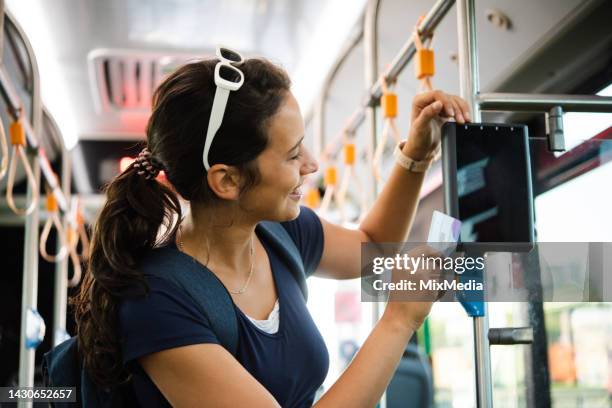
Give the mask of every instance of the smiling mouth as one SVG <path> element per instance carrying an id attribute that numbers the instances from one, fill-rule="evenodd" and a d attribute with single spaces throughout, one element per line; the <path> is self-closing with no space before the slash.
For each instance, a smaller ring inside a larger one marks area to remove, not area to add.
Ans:
<path id="1" fill-rule="evenodd" d="M 302 189 L 302 184 L 299 185 L 299 186 L 290 193 L 290 197 L 295 198 L 301 198 L 303 194 Z"/>

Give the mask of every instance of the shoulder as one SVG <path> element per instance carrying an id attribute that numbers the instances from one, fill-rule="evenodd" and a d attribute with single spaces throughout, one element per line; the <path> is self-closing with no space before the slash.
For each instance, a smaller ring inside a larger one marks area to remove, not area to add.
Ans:
<path id="1" fill-rule="evenodd" d="M 324 244 L 324 236 L 322 224 L 318 215 L 311 209 L 304 206 L 300 206 L 300 214 L 293 220 L 280 223 L 290 236 L 301 254 L 307 275 L 312 274 L 319 264 L 322 255 Z"/>
<path id="2" fill-rule="evenodd" d="M 191 298 L 171 282 L 159 277 L 145 274 L 145 279 L 149 289 L 147 294 L 133 294 L 123 297 L 119 304 L 118 316 L 119 320 L 119 333 L 121 337 L 124 363 L 156 351 L 193 344 L 204 343 L 220 343 L 213 332 L 207 319 L 199 310 Z"/>

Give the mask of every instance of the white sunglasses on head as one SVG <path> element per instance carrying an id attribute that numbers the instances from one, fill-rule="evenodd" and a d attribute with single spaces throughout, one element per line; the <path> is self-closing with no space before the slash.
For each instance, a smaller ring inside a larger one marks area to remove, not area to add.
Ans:
<path id="1" fill-rule="evenodd" d="M 214 79 L 216 86 L 216 90 L 207 131 L 203 153 L 203 163 L 207 172 L 211 168 L 208 159 L 209 152 L 215 135 L 221 125 L 230 91 L 237 91 L 244 84 L 244 75 L 241 70 L 230 64 L 237 64 L 243 62 L 242 56 L 237 52 L 224 47 L 218 46 L 216 50 L 216 55 L 220 61 L 215 65 Z"/>

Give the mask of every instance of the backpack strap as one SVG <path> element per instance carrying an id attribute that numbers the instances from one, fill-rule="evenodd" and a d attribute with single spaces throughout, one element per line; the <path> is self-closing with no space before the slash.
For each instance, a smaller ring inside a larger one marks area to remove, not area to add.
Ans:
<path id="1" fill-rule="evenodd" d="M 172 246 L 168 246 L 151 251 L 142 265 L 143 272 L 172 282 L 189 295 L 207 318 L 214 333 L 220 341 L 222 346 L 235 356 L 237 352 L 238 340 L 238 327 L 237 318 L 231 297 L 221 282 L 212 272 L 205 268 L 192 258 Z"/>
<path id="2" fill-rule="evenodd" d="M 266 241 L 281 257 L 293 275 L 297 282 L 306 301 L 308 298 L 308 291 L 306 283 L 306 274 L 302 258 L 300 253 L 292 238 L 283 226 L 278 222 L 264 221 L 259 223 L 257 227 L 263 237 Z"/>

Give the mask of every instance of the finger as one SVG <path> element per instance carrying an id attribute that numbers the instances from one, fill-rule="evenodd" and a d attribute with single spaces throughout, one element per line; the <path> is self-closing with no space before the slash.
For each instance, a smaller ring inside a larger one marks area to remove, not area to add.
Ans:
<path id="1" fill-rule="evenodd" d="M 423 109 L 437 100 L 436 94 L 438 95 L 442 92 L 438 91 L 428 91 L 416 95 L 413 100 L 413 105 L 418 108 Z"/>
<path id="2" fill-rule="evenodd" d="M 420 110 L 424 109 L 436 101 L 442 101 L 444 108 L 444 116 L 454 116 L 454 112 L 452 104 L 448 95 L 443 92 L 438 90 L 426 92 L 416 95 L 413 101 L 413 106 L 416 111 L 415 116 L 417 115 Z"/>
<path id="3" fill-rule="evenodd" d="M 441 101 L 435 101 L 423 109 L 421 111 L 415 121 L 415 126 L 417 129 L 421 129 L 425 127 L 425 126 L 429 126 L 429 122 L 434 118 L 439 115 L 442 110 L 444 105 Z"/>
<path id="4" fill-rule="evenodd" d="M 447 94 L 443 92 L 439 91 L 434 91 L 434 95 L 435 99 L 440 101 L 444 104 L 444 108 L 441 115 L 447 117 L 455 117 L 455 108 L 453 104 L 452 98 Z"/>
<path id="5" fill-rule="evenodd" d="M 471 122 L 471 117 L 469 104 L 463 98 L 455 96 L 454 99 L 461 109 L 464 117 L 467 122 Z"/>
<path id="6" fill-rule="evenodd" d="M 463 124 L 465 123 L 465 119 L 462 113 L 462 110 L 455 98 L 451 98 L 451 100 L 455 110 L 455 121 L 459 124 Z"/>

